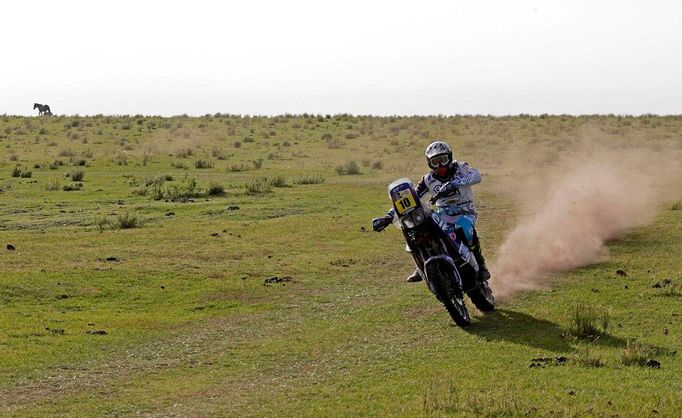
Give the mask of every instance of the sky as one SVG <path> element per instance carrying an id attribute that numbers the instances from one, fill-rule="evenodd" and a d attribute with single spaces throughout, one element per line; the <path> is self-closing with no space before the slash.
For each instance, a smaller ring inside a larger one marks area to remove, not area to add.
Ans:
<path id="1" fill-rule="evenodd" d="M 159 115 L 223 113 L 268 115 L 290 113 L 344 113 L 381 115 L 446 114 L 607 114 L 682 114 L 682 1 L 549 1 L 400 1 L 214 1 L 74 1 L 10 0 L 2 4 L 0 79 L 0 114 L 34 115 L 33 102 L 49 104 L 55 114 L 150 114 Z"/>

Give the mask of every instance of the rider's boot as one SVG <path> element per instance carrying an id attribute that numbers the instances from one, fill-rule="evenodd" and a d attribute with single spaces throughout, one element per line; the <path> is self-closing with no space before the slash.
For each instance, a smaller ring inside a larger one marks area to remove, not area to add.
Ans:
<path id="1" fill-rule="evenodd" d="M 476 233 L 474 233 L 474 244 L 470 248 L 477 262 L 479 267 L 478 278 L 479 281 L 484 281 L 489 280 L 491 276 L 489 271 L 486 265 L 485 259 L 482 254 L 480 242 Z"/>
<path id="2" fill-rule="evenodd" d="M 423 280 L 420 272 L 418 269 L 414 269 L 416 270 L 406 279 L 406 282 L 410 283 L 422 281 Z"/>
<path id="3" fill-rule="evenodd" d="M 489 280 L 491 276 L 489 271 L 485 263 L 485 260 L 482 254 L 479 245 L 472 251 L 477 261 L 479 267 L 479 271 L 478 276 L 479 281 L 484 281 Z"/>

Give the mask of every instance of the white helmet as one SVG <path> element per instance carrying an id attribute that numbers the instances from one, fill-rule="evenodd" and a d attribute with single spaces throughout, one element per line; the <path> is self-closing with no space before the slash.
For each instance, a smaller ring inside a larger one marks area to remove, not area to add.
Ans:
<path id="1" fill-rule="evenodd" d="M 438 176 L 443 177 L 448 173 L 454 162 L 451 147 L 443 141 L 434 141 L 426 148 L 425 155 L 429 166 Z"/>

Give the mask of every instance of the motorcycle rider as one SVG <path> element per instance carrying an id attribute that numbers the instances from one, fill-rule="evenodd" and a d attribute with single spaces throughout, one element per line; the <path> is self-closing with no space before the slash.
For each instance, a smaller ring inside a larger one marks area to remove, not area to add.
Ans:
<path id="1" fill-rule="evenodd" d="M 484 281 L 491 277 L 485 263 L 475 226 L 477 219 L 471 186 L 480 182 L 481 178 L 479 171 L 471 167 L 467 163 L 454 160 L 451 147 L 443 141 L 438 140 L 433 142 L 426 148 L 425 155 L 431 171 L 422 177 L 416 188 L 417 193 L 422 197 L 429 193 L 437 208 L 437 213 L 448 226 L 447 233 L 451 233 L 459 229 L 463 232 L 465 242 L 474 255 L 479 266 L 479 280 Z M 392 222 L 395 212 L 392 207 L 384 217 L 375 219 L 372 226 L 375 231 L 381 231 Z M 407 278 L 407 282 L 417 282 L 423 280 L 418 267 L 414 273 Z"/>

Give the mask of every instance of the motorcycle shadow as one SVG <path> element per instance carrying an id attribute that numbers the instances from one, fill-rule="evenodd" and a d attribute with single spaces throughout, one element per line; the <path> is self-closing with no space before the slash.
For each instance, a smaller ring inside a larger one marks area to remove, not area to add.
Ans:
<path id="1" fill-rule="evenodd" d="M 509 310 L 497 309 L 496 311 L 476 317 L 477 322 L 466 328 L 467 332 L 492 341 L 505 341 L 528 346 L 544 350 L 559 352 L 571 352 L 575 350 L 571 343 L 576 339 L 569 335 L 566 329 L 553 322 L 544 319 L 540 319 L 524 313 Z M 627 344 L 625 340 L 614 336 L 606 335 L 591 341 L 592 344 L 605 345 L 615 347 L 623 347 Z"/>

